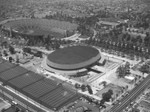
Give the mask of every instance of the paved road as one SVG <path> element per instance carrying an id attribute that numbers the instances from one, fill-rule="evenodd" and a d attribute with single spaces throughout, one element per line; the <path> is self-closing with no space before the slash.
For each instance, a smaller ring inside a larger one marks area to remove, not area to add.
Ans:
<path id="1" fill-rule="evenodd" d="M 17 102 L 18 101 L 19 101 L 18 104 L 22 106 L 26 109 L 28 108 L 29 110 L 29 107 L 33 109 L 38 112 L 47 112 L 38 107 L 32 104 L 28 101 L 24 99 L 12 92 L 8 90 L 2 86 L 0 86 L 0 91 L 3 91 L 1 92 L 0 93 L 0 97 L 4 98 L 5 100 L 9 100 L 11 102 L 13 100 Z"/>
<path id="2" fill-rule="evenodd" d="M 123 109 L 127 107 L 132 101 L 133 100 L 139 96 L 148 85 L 149 87 L 150 81 L 150 75 L 148 75 L 143 81 L 130 92 L 129 95 L 125 96 L 120 102 L 121 103 L 118 103 L 111 108 L 112 109 L 107 112 L 119 112 L 123 111 Z"/>

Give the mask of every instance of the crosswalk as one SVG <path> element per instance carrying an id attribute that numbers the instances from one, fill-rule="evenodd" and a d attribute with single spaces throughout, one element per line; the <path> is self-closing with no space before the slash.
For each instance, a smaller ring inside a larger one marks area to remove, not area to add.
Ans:
<path id="1" fill-rule="evenodd" d="M 117 63 L 116 63 L 112 64 L 112 65 L 107 67 L 107 69 L 112 70 L 118 66 L 120 64 Z"/>
<path id="2" fill-rule="evenodd" d="M 96 74 L 92 76 L 92 77 L 87 80 L 87 82 L 91 83 L 96 80 L 98 79 L 106 73 L 102 73 L 100 74 Z"/>

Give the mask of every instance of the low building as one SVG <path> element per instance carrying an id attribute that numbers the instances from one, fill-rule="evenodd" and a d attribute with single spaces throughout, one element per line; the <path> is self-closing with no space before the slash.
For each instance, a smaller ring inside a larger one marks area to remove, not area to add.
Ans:
<path id="1" fill-rule="evenodd" d="M 124 77 L 127 82 L 129 83 L 133 83 L 135 79 L 135 77 L 131 76 L 126 76 Z"/>

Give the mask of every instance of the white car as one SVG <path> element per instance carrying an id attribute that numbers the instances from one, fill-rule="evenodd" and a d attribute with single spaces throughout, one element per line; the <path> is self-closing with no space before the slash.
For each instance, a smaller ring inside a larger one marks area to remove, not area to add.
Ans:
<path id="1" fill-rule="evenodd" d="M 13 101 L 12 102 L 13 104 L 17 105 L 17 102 Z"/>
<path id="2" fill-rule="evenodd" d="M 123 102 L 119 102 L 119 106 L 121 103 Z"/>

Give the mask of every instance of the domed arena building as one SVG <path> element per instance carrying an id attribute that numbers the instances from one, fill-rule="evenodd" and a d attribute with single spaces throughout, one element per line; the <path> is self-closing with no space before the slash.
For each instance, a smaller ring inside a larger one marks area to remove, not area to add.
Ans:
<path id="1" fill-rule="evenodd" d="M 55 20 L 41 19 L 17 19 L 19 20 L 15 20 L 9 21 L 3 24 L 3 30 L 7 31 L 11 31 L 11 33 L 15 35 L 26 36 L 35 36 L 33 37 L 39 36 L 37 37 L 51 35 L 57 38 L 62 38 L 67 37 L 73 35 L 76 30 L 78 26 L 77 24 L 70 23 L 68 22 Z"/>
<path id="2" fill-rule="evenodd" d="M 73 74 L 79 72 L 83 72 L 87 70 L 86 68 L 88 68 L 94 65 L 100 60 L 101 60 L 101 56 L 100 52 L 96 48 L 89 46 L 70 46 L 72 47 L 67 47 L 56 50 L 48 55 L 46 59 L 44 60 L 42 64 L 43 68 L 47 70 L 48 71 L 55 73 L 66 74 Z"/>

